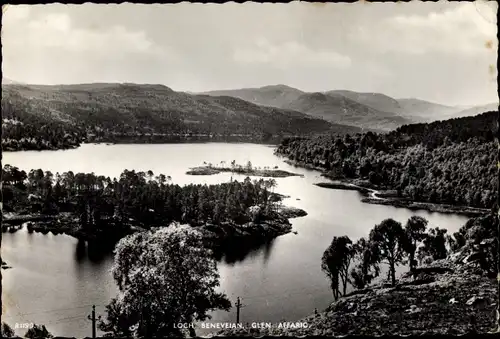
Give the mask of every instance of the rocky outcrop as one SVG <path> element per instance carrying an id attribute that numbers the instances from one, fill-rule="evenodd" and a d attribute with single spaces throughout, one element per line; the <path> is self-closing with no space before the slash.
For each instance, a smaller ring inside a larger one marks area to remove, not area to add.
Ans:
<path id="1" fill-rule="evenodd" d="M 494 240 L 496 226 L 491 215 L 479 218 L 472 219 L 459 231 L 466 235 L 466 243 L 447 257 L 403 274 L 394 287 L 384 283 L 377 284 L 363 290 L 355 291 L 333 303 L 324 311 L 296 321 L 298 323 L 306 323 L 308 327 L 258 329 L 246 328 L 220 331 L 217 336 L 296 336 L 387 335 L 399 335 L 444 334 L 459 335 L 476 332 L 481 333 L 493 330 L 496 326 L 496 313 L 498 298 L 496 272 L 488 267 L 496 264 L 496 257 L 488 259 L 488 253 L 496 253 L 497 249 L 494 245 Z"/>
<path id="2" fill-rule="evenodd" d="M 336 336 L 341 335 L 392 335 L 449 334 L 456 335 L 474 332 L 487 332 L 495 327 L 495 314 L 497 302 L 496 281 L 477 274 L 447 271 L 439 273 L 435 272 L 413 277 L 405 277 L 395 288 L 388 288 L 381 285 L 345 297 L 334 303 L 324 312 L 301 319 L 298 323 L 307 323 L 307 328 L 285 329 L 276 328 L 259 330 L 246 328 L 218 333 L 222 335 L 254 336 L 271 335 L 299 336 L 308 335 Z"/>

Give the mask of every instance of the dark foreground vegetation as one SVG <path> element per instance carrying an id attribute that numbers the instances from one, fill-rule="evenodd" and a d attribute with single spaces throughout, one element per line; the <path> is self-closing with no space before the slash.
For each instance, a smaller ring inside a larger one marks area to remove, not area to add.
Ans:
<path id="1" fill-rule="evenodd" d="M 458 232 L 446 236 L 446 230 L 428 227 L 427 221 L 420 217 L 411 217 L 404 225 L 392 219 L 386 219 L 374 227 L 367 238 L 363 238 L 354 243 L 346 236 L 334 238 L 322 257 L 322 267 L 330 281 L 335 301 L 325 310 L 296 322 L 309 324 L 307 328 L 242 329 L 221 331 L 220 335 L 247 336 L 283 335 L 288 336 L 321 335 L 325 336 L 340 335 L 402 335 L 443 334 L 462 335 L 468 333 L 482 333 L 494 330 L 497 325 L 495 318 L 498 292 L 496 283 L 498 252 L 498 215 L 493 213 L 470 219 Z M 388 277 L 379 283 L 371 283 L 381 272 L 383 267 L 387 268 Z M 396 278 L 395 266 L 406 264 L 409 271 Z M 354 286 L 354 291 L 347 293 L 347 285 Z"/>
<path id="2" fill-rule="evenodd" d="M 97 239 L 111 243 L 115 253 L 114 277 L 119 289 L 119 295 L 108 305 L 104 318 L 99 321 L 99 328 L 110 336 L 157 337 L 195 335 L 194 328 L 187 331 L 174 326 L 179 323 L 193 323 L 210 318 L 208 312 L 219 309 L 228 311 L 232 305 L 224 294 L 216 291 L 219 281 L 216 261 L 226 246 L 258 240 L 268 240 L 292 230 L 288 218 L 304 215 L 304 211 L 284 208 L 281 204 L 282 196 L 273 192 L 275 180 L 251 180 L 247 177 L 243 182 L 234 181 L 217 185 L 188 185 L 181 187 L 170 182 L 172 178 L 150 172 L 124 171 L 119 178 L 110 178 L 89 173 L 53 173 L 39 169 L 27 173 L 13 166 L 5 165 L 2 172 L 4 185 L 4 230 L 12 230 L 28 220 L 28 231 L 65 233 L 90 242 Z M 44 327 L 38 326 L 25 336 L 32 338 L 45 338 L 51 336 Z M 13 337 L 12 329 L 5 323 L 2 328 L 2 337 Z"/>
<path id="3" fill-rule="evenodd" d="M 490 209 L 495 202 L 498 192 L 497 186 L 496 153 L 497 147 L 494 140 L 496 129 L 497 112 L 488 112 L 477 116 L 436 122 L 403 126 L 392 132 L 385 134 L 371 133 L 339 136 L 321 136 L 309 138 L 286 138 L 277 149 L 275 153 L 286 157 L 295 164 L 318 169 L 324 172 L 324 176 L 331 179 L 347 181 L 357 180 L 369 188 L 380 190 L 393 190 L 396 197 L 413 201 L 475 207 Z"/>
<path id="4" fill-rule="evenodd" d="M 4 150 L 10 151 L 72 148 L 83 142 L 143 143 L 195 141 L 223 141 L 230 140 L 260 142 L 279 142 L 284 136 L 305 135 L 316 133 L 334 132 L 342 134 L 346 132 L 360 132 L 360 128 L 329 123 L 296 111 L 260 106 L 233 97 L 215 97 L 204 95 L 194 95 L 175 91 L 162 85 L 114 84 L 89 84 L 52 86 L 16 85 L 2 85 L 2 141 Z"/>
<path id="5" fill-rule="evenodd" d="M 367 238 L 363 238 L 354 243 L 347 237 L 335 237 L 322 257 L 322 267 L 330 280 L 335 300 L 324 312 L 307 317 L 295 323 L 307 323 L 307 328 L 297 327 L 255 329 L 247 328 L 224 330 L 219 335 L 244 336 L 281 335 L 291 336 L 363 334 L 367 335 L 448 334 L 457 335 L 490 331 L 495 325 L 496 295 L 496 278 L 498 215 L 486 214 L 469 220 L 454 236 L 447 236 L 445 230 L 430 228 L 424 218 L 412 217 L 404 225 L 392 219 L 386 219 L 374 227 Z M 219 284 L 216 262 L 201 233 L 191 226 L 174 224 L 169 227 L 139 232 L 121 239 L 116 248 L 113 275 L 119 289 L 119 295 L 111 301 L 103 318 L 99 322 L 99 328 L 111 337 L 179 337 L 196 335 L 195 327 L 184 329 L 176 328 L 178 323 L 193 323 L 211 318 L 207 314 L 214 310 L 230 310 L 232 305 L 224 293 L 216 292 Z M 382 262 L 388 266 L 388 282 L 369 284 L 381 271 Z M 410 271 L 397 278 L 394 273 L 394 266 L 406 262 Z M 12 337 L 8 324 L 1 327 L 3 336 Z M 352 284 L 357 290 L 346 294 L 346 284 Z M 38 325 L 37 332 L 47 330 Z"/>
<path id="6" fill-rule="evenodd" d="M 261 179 L 252 181 L 248 178 L 241 182 L 236 181 L 215 185 L 191 185 L 181 186 L 171 183 L 171 178 L 161 174 L 156 177 L 150 170 L 146 173 L 125 170 L 119 178 L 111 178 L 88 173 L 53 173 L 39 169 L 28 173 L 6 164 L 3 169 L 4 231 L 8 230 L 6 224 L 18 224 L 28 221 L 37 221 L 28 224 L 28 231 L 39 230 L 44 232 L 65 233 L 84 239 L 116 240 L 134 231 L 166 226 L 173 222 L 180 222 L 199 229 L 208 239 L 212 239 L 216 245 L 237 237 L 260 238 L 271 238 L 291 231 L 291 226 L 288 220 L 290 216 L 288 209 L 281 206 L 281 196 L 272 192 L 276 182 Z"/>

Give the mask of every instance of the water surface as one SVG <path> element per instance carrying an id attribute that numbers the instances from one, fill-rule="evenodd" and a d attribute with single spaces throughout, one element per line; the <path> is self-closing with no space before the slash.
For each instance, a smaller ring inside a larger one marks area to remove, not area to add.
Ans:
<path id="1" fill-rule="evenodd" d="M 304 174 L 304 177 L 277 178 L 276 192 L 291 196 L 283 203 L 307 210 L 308 216 L 291 220 L 296 234 L 290 233 L 256 249 L 223 257 L 218 264 L 222 289 L 234 303 L 239 295 L 245 307 L 241 311 L 241 322 L 277 322 L 283 319 L 294 321 L 328 306 L 333 297 L 327 280 L 320 267 L 322 254 L 334 236 L 348 235 L 353 241 L 367 235 L 373 226 L 389 216 L 404 223 L 411 215 L 419 215 L 428 219 L 431 227 L 441 227 L 453 232 L 459 229 L 468 218 L 462 216 L 401 209 L 389 206 L 362 204 L 359 192 L 325 189 L 312 184 L 326 180 L 317 172 L 293 167 L 284 163 L 282 158 L 273 155 L 273 147 L 255 144 L 195 143 L 196 144 L 84 145 L 75 150 L 47 151 L 4 152 L 4 164 L 11 164 L 27 171 L 40 168 L 60 173 L 71 170 L 75 172 L 91 172 L 116 178 L 125 169 L 140 171 L 152 170 L 156 176 L 161 173 L 171 176 L 173 182 L 181 185 L 191 183 L 220 183 L 232 179 L 243 180 L 244 176 L 223 173 L 211 176 L 190 176 L 185 174 L 189 167 L 201 166 L 203 162 L 217 164 L 224 160 L 228 165 L 233 160 L 243 165 L 250 161 L 255 166 L 277 166 L 284 170 Z M 23 230 L 16 233 L 3 233 L 2 256 L 13 268 L 3 271 L 3 320 L 11 324 L 29 322 L 45 324 L 54 335 L 83 337 L 91 335 L 91 324 L 87 317 L 94 303 L 98 314 L 104 314 L 104 306 L 117 292 L 111 273 L 112 255 L 91 255 L 77 240 L 65 235 L 30 234 Z M 213 312 L 212 322 L 236 321 L 236 309 L 229 312 Z M 198 330 L 198 334 L 204 334 L 208 331 Z"/>

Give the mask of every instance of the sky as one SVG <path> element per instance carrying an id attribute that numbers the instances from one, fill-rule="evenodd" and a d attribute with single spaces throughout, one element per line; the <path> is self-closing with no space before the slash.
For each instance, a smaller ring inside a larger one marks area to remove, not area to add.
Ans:
<path id="1" fill-rule="evenodd" d="M 2 70 L 5 77 L 15 81 L 33 84 L 61 84 L 107 82 L 121 82 L 163 84 L 177 91 L 197 92 L 284 84 L 310 92 L 343 89 L 365 92 L 379 92 L 397 98 L 418 98 L 448 105 L 474 105 L 497 102 L 497 47 L 496 2 L 413 2 L 407 3 L 310 3 L 266 4 L 254 3 L 196 4 L 190 3 L 149 5 L 128 3 L 116 5 L 93 4 L 75 5 L 54 4 L 48 5 L 8 5 L 2 20 Z"/>

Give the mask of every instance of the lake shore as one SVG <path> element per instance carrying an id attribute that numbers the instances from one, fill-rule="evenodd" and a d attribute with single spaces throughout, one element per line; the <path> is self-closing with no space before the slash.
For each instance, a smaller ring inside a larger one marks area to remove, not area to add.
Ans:
<path id="1" fill-rule="evenodd" d="M 430 212 L 435 212 L 449 214 L 458 214 L 471 217 L 481 215 L 490 211 L 486 209 L 465 206 L 456 206 L 452 205 L 413 201 L 406 198 L 397 197 L 397 191 L 383 189 L 371 184 L 365 180 L 355 179 L 348 179 L 336 180 L 330 179 L 332 182 L 325 182 L 315 183 L 316 186 L 329 189 L 348 190 L 354 190 L 360 192 L 364 197 L 360 200 L 364 203 L 383 205 L 409 209 L 412 210 L 426 210 Z M 285 163 L 298 167 L 301 167 L 322 172 L 322 177 L 329 178 L 324 172 L 324 169 L 300 162 L 285 160 Z"/>
<path id="2" fill-rule="evenodd" d="M 413 273 L 405 272 L 394 286 L 384 282 L 371 285 L 364 289 L 351 292 L 332 303 L 323 311 L 317 312 L 299 320 L 289 320 L 291 324 L 299 324 L 288 328 L 274 324 L 269 328 L 257 328 L 247 327 L 224 330 L 213 334 L 219 336 L 237 336 L 250 337 L 273 336 L 331 336 L 354 335 L 411 335 L 434 334 L 462 335 L 469 333 L 484 333 L 496 329 L 495 313 L 497 308 L 497 280 L 482 269 L 480 249 L 476 245 L 477 239 L 468 236 L 472 232 L 466 232 L 467 238 L 465 245 L 453 252 L 449 253 L 447 257 L 419 267 Z M 489 244 L 494 244 L 495 238 L 479 239 Z"/>
<path id="3" fill-rule="evenodd" d="M 181 185 L 208 181 L 216 184 L 228 181 L 230 175 L 224 173 L 214 177 L 194 177 L 185 175 L 186 170 L 203 162 L 225 160 L 227 165 L 234 159 L 243 164 L 249 159 L 256 164 L 275 164 L 288 171 L 306 174 L 304 179 L 279 179 L 275 190 L 291 198 L 283 200 L 283 204 L 296 206 L 306 210 L 311 216 L 290 220 L 293 228 L 299 235 L 288 233 L 264 244 L 248 248 L 237 242 L 217 260 L 222 283 L 221 290 L 230 293 L 232 303 L 238 295 L 247 306 L 243 310 L 243 321 L 278 321 L 282 318 L 292 320 L 299 319 L 313 313 L 315 306 L 321 311 L 327 307 L 332 298 L 319 263 L 322 251 L 329 245 L 333 236 L 339 235 L 336 227 L 339 222 L 351 238 L 356 237 L 365 231 L 357 226 L 374 224 L 374 217 L 363 210 L 375 210 L 379 220 L 390 217 L 405 220 L 413 214 L 405 208 L 397 209 L 387 206 L 370 206 L 362 203 L 358 194 L 343 190 L 329 191 L 312 185 L 322 180 L 317 172 L 295 169 L 281 164 L 280 159 L 272 155 L 273 151 L 270 146 L 230 144 L 221 153 L 219 143 L 206 144 L 153 146 L 139 145 L 86 145 L 78 150 L 40 153 L 36 152 L 6 155 L 6 160 L 21 169 L 40 168 L 62 173 L 68 170 L 85 173 L 91 170 L 110 177 L 118 177 L 122 168 L 141 170 L 153 169 L 155 175 L 162 173 L 172 176 L 171 183 L 176 181 Z M 16 280 L 14 285 L 6 285 L 5 291 L 17 299 L 23 312 L 34 312 L 40 309 L 55 309 L 68 306 L 59 300 L 72 300 L 76 297 L 88 304 L 102 304 L 102 300 L 107 300 L 110 289 L 115 283 L 108 269 L 114 260 L 110 254 L 100 254 L 100 244 L 77 242 L 74 238 L 64 235 L 43 237 L 41 233 L 27 234 L 25 224 L 24 229 L 14 234 L 4 233 L 4 247 L 17 247 L 17 251 L 5 251 L 5 259 L 14 269 L 2 271 Z M 88 334 L 88 326 L 77 326 L 78 322 L 58 326 L 52 322 L 66 316 L 52 314 L 40 319 L 40 323 L 50 321 L 49 331 L 56 335 L 84 337 Z M 439 214 L 429 214 L 423 211 L 422 216 L 429 217 L 429 223 L 454 231 L 458 225 L 466 222 L 465 218 Z M 213 322 L 235 322 L 234 309 L 230 312 L 213 313 Z M 45 293 L 32 294 L 25 292 L 35 289 L 50 290 L 57 285 L 59 299 Z M 91 168 L 75 159 L 86 159 L 90 154 L 94 160 Z M 74 310 L 74 314 L 86 319 L 89 309 Z M 37 270 L 20 269 L 34 267 L 42 268 L 46 278 L 41 280 Z M 310 286 L 311 292 L 289 295 L 288 291 L 303 291 L 305 286 Z M 260 295 L 268 296 L 255 302 L 244 299 Z M 68 279 L 60 279 L 58 272 L 68 272 Z M 115 154 L 118 161 L 126 160 L 115 165 L 110 156 Z M 269 299 L 269 307 L 263 307 L 261 301 Z M 21 206 L 15 204 L 13 208 L 21 213 Z M 9 316 L 17 316 L 12 309 Z M 247 244 L 243 237 L 241 243 Z"/>
<path id="4" fill-rule="evenodd" d="M 266 137 L 259 135 L 218 135 L 198 134 L 188 135 L 178 134 L 122 135 L 117 134 L 101 137 L 97 136 L 93 136 L 82 138 L 78 142 L 68 143 L 64 143 L 58 146 L 46 143 L 39 143 L 13 146 L 9 144 L 5 145 L 3 150 L 7 152 L 36 151 L 50 151 L 75 149 L 85 144 L 173 144 L 196 143 L 210 143 L 214 142 L 227 143 L 249 143 L 270 145 L 275 148 L 280 142 L 283 137 Z"/>
<path id="5" fill-rule="evenodd" d="M 215 224 L 207 222 L 191 226 L 201 231 L 209 243 L 216 246 L 235 240 L 250 239 L 268 240 L 292 232 L 292 225 L 288 219 L 306 216 L 307 212 L 301 209 L 293 207 L 281 207 L 270 216 L 258 222 L 248 222 L 243 224 L 239 224 L 232 222 L 223 222 L 219 224 Z M 10 212 L 4 215 L 2 228 L 2 232 L 9 232 L 13 233 L 21 229 L 25 223 L 28 232 L 35 232 L 45 234 L 51 233 L 55 235 L 65 234 L 81 240 L 98 240 L 99 234 L 85 231 L 80 227 L 78 219 L 73 213 L 61 213 L 54 215 L 30 214 L 19 214 Z M 115 239 L 139 231 L 146 231 L 143 227 L 135 225 L 131 222 L 125 226 L 119 234 L 115 234 Z"/>
<path id="6" fill-rule="evenodd" d="M 471 217 L 481 215 L 488 212 L 490 210 L 464 206 L 457 206 L 442 204 L 437 204 L 425 202 L 417 202 L 395 196 L 394 192 L 390 190 L 376 190 L 356 185 L 348 181 L 339 181 L 337 182 L 323 182 L 314 184 L 317 186 L 330 189 L 349 190 L 354 190 L 359 192 L 365 196 L 360 200 L 365 203 L 376 204 L 410 209 L 411 210 L 424 210 L 441 213 L 466 215 Z"/>
<path id="7" fill-rule="evenodd" d="M 202 166 L 198 166 L 200 167 L 195 167 L 186 172 L 187 175 L 211 175 L 218 174 L 222 172 L 227 172 L 244 175 L 251 176 L 266 177 L 279 178 L 283 178 L 293 176 L 298 176 L 303 177 L 302 174 L 293 173 L 282 170 L 276 169 L 259 169 L 239 167 L 232 168 L 222 167 Z"/>

